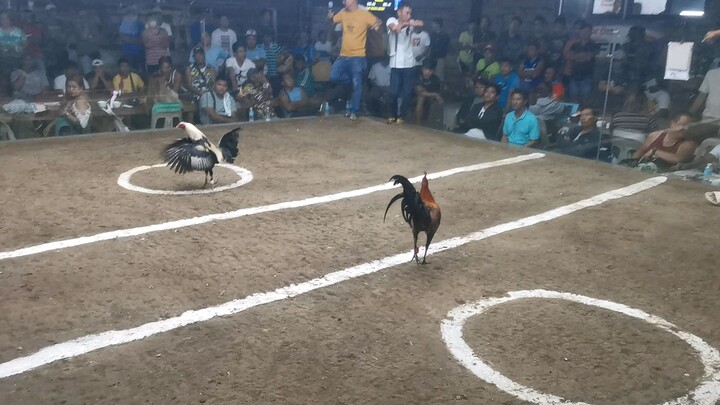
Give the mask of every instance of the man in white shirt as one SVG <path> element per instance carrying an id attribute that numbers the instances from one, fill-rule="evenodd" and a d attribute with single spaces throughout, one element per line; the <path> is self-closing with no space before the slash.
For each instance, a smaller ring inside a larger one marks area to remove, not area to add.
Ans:
<path id="1" fill-rule="evenodd" d="M 387 124 L 403 124 L 408 113 L 417 75 L 415 67 L 415 57 L 413 53 L 412 40 L 413 31 L 418 27 L 423 27 L 423 21 L 411 19 L 412 9 L 408 2 L 403 2 L 397 12 L 397 17 L 388 18 L 386 25 L 388 30 L 388 55 L 390 56 L 389 65 L 391 69 L 390 88 L 391 97 L 390 114 Z M 403 103 L 398 103 L 401 98 Z"/>
<path id="2" fill-rule="evenodd" d="M 256 67 L 255 63 L 250 60 L 246 57 L 246 50 L 244 46 L 236 44 L 235 56 L 227 59 L 225 63 L 227 76 L 230 80 L 231 87 L 233 91 L 237 91 L 248 79 L 248 71 L 251 69 Z"/>
<path id="3" fill-rule="evenodd" d="M 59 92 L 65 93 L 66 80 L 68 76 L 82 76 L 80 69 L 77 63 L 70 61 L 64 70 L 64 74 L 55 77 L 53 85 L 53 89 Z M 83 78 L 83 87 L 85 90 L 89 89 L 89 84 L 85 78 Z"/>
<path id="4" fill-rule="evenodd" d="M 702 117 L 703 121 L 720 120 L 720 68 L 716 68 L 708 71 L 699 89 L 699 93 L 690 110 L 691 113 L 696 114 L 702 109 Z"/>
<path id="5" fill-rule="evenodd" d="M 212 46 L 216 46 L 221 48 L 225 50 L 228 54 L 232 55 L 232 49 L 233 45 L 237 42 L 237 35 L 233 30 L 229 28 L 229 20 L 227 16 L 221 16 L 219 21 L 221 26 L 212 32 Z"/>
<path id="6" fill-rule="evenodd" d="M 390 87 L 391 69 L 389 65 L 389 60 L 386 56 L 384 59 L 374 64 L 371 68 L 368 76 L 370 88 L 366 95 L 366 104 L 369 111 L 376 116 L 384 116 L 387 112 L 390 100 Z"/>
<path id="7" fill-rule="evenodd" d="M 415 66 L 421 66 L 425 59 L 429 56 L 431 49 L 431 40 L 429 35 L 427 32 L 423 31 L 422 27 L 418 27 L 413 31 L 412 36 L 412 46 L 413 54 L 415 58 Z"/>

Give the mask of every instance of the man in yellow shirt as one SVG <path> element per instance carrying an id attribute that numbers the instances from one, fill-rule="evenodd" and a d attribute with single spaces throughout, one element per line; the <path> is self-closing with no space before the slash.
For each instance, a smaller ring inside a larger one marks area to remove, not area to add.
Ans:
<path id="1" fill-rule="evenodd" d="M 344 0 L 345 9 L 334 15 L 331 10 L 328 16 L 333 22 L 342 24 L 343 32 L 340 56 L 333 64 L 330 75 L 330 80 L 335 82 L 352 83 L 353 91 L 349 118 L 355 120 L 360 109 L 360 105 L 364 71 L 367 65 L 366 54 L 366 41 L 368 28 L 378 30 L 382 22 L 371 13 L 358 7 L 357 0 Z"/>
<path id="2" fill-rule="evenodd" d="M 123 57 L 118 60 L 119 72 L 113 79 L 113 87 L 115 90 L 119 90 L 126 94 L 134 93 L 135 94 L 144 92 L 144 83 L 140 76 L 135 73 L 131 72 L 129 61 Z"/>

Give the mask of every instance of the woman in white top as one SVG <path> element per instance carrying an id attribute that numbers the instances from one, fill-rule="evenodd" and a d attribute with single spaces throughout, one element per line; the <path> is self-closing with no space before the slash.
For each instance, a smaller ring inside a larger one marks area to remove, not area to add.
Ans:
<path id="1" fill-rule="evenodd" d="M 256 67 L 255 63 L 246 58 L 246 50 L 244 46 L 238 45 L 235 50 L 235 56 L 231 57 L 226 60 L 226 73 L 231 82 L 231 88 L 233 91 L 237 91 L 247 79 L 247 75 L 249 70 Z"/>
<path id="2" fill-rule="evenodd" d="M 89 133 L 91 129 L 90 122 L 92 111 L 88 98 L 84 90 L 81 76 L 69 76 L 66 81 L 66 99 L 65 107 L 61 110 L 62 115 L 49 124 L 45 130 L 43 135 L 47 136 L 54 129 L 55 136 L 73 135 L 83 133 Z"/>

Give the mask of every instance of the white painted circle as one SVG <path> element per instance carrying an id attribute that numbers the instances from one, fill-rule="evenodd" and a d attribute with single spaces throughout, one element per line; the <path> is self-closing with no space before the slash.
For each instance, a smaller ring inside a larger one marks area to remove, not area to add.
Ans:
<path id="1" fill-rule="evenodd" d="M 166 164 L 157 164 L 150 166 L 140 166 L 125 172 L 120 175 L 117 181 L 118 185 L 128 190 L 149 194 L 158 195 L 195 195 L 215 193 L 239 187 L 253 181 L 253 176 L 252 172 L 244 168 L 237 166 L 223 163 L 215 165 L 217 166 L 229 169 L 239 176 L 239 180 L 231 184 L 219 187 L 194 190 L 175 191 L 169 190 L 158 190 L 145 188 L 135 185 L 130 182 L 132 176 L 136 173 L 160 167 L 166 167 Z"/>
<path id="2" fill-rule="evenodd" d="M 704 367 L 704 374 L 700 385 L 683 397 L 666 402 L 661 405 L 715 405 L 720 398 L 720 353 L 697 336 L 678 330 L 675 325 L 657 316 L 617 303 L 574 294 L 542 290 L 525 290 L 511 292 L 505 297 L 484 299 L 457 307 L 449 312 L 446 319 L 442 321 L 441 328 L 442 337 L 450 351 L 458 362 L 482 379 L 494 385 L 501 390 L 525 401 L 543 405 L 560 404 L 589 405 L 583 402 L 572 402 L 551 394 L 545 394 L 517 383 L 511 380 L 492 368 L 478 357 L 465 341 L 462 332 L 464 325 L 469 318 L 482 313 L 491 307 L 511 301 L 524 298 L 560 299 L 598 307 L 627 315 L 647 322 L 685 341 L 697 352 Z"/>

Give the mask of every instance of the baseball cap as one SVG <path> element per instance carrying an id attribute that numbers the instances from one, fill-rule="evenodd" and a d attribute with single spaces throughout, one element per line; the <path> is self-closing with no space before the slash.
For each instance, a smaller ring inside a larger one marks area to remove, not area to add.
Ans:
<path id="1" fill-rule="evenodd" d="M 245 35 L 248 36 L 253 36 L 257 37 L 257 32 L 255 30 L 251 29 L 250 29 L 248 30 L 247 30 Z"/>
<path id="2" fill-rule="evenodd" d="M 92 60 L 91 64 L 96 67 L 101 66 L 103 66 L 103 61 L 99 59 L 96 59 Z"/>

